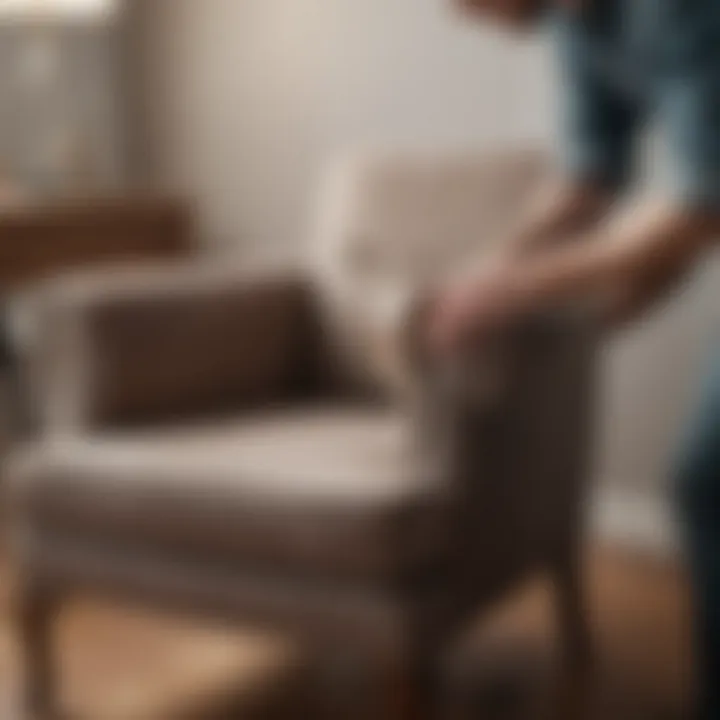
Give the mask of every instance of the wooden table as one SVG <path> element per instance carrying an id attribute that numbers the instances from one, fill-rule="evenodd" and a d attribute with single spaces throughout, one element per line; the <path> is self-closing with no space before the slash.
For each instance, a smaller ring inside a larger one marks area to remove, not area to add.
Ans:
<path id="1" fill-rule="evenodd" d="M 174 199 L 135 195 L 137 196 L 80 198 L 49 203 L 19 202 L 0 204 L 0 459 L 9 428 L 19 430 L 27 424 L 21 409 L 22 386 L 7 314 L 7 298 L 41 280 L 66 271 L 122 263 L 180 259 L 192 253 L 195 246 L 191 211 L 185 203 Z"/>
<path id="2" fill-rule="evenodd" d="M 192 252 L 194 244 L 191 214 L 187 204 L 173 199 L 142 196 L 124 196 L 67 200 L 45 204 L 27 203 L 0 207 L 0 295 L 29 283 L 69 269 L 120 262 L 180 258 Z"/>

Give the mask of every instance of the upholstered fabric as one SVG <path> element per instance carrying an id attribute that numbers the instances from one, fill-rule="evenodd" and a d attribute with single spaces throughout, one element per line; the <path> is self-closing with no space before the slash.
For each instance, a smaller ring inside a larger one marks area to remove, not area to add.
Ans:
<path id="1" fill-rule="evenodd" d="M 480 260 L 495 249 L 517 218 L 518 212 L 548 173 L 543 154 L 532 152 L 471 153 L 422 152 L 414 151 L 376 152 L 340 161 L 328 174 L 320 194 L 317 229 L 312 248 L 314 270 L 322 291 L 326 321 L 331 325 L 336 351 L 342 358 L 339 363 L 356 382 L 381 387 L 402 398 L 412 391 L 412 369 L 408 358 L 406 328 L 407 317 L 424 291 L 445 276 Z"/>
<path id="2" fill-rule="evenodd" d="M 438 492 L 426 474 L 415 468 L 410 427 L 403 416 L 378 409 L 326 408 L 272 409 L 235 419 L 147 432 L 102 433 L 57 441 L 16 461 L 11 476 L 23 512 L 46 526 L 130 547 L 141 545 L 204 553 L 213 558 L 225 557 L 244 567 L 361 577 L 389 578 L 440 551 Z"/>
<path id="3" fill-rule="evenodd" d="M 301 393 L 312 380 L 316 338 L 312 291 L 307 281 L 291 270 L 257 271 L 192 263 L 163 269 L 151 268 L 73 275 L 43 285 L 14 304 L 14 314 L 23 330 L 19 342 L 31 395 L 32 414 L 42 432 L 66 434 L 109 424 L 143 423 L 271 401 Z"/>
<path id="4" fill-rule="evenodd" d="M 468 357 L 465 366 L 452 368 L 454 377 L 446 378 L 430 403 L 426 414 L 430 427 L 424 433 L 436 449 L 446 445 L 441 473 L 447 481 L 446 492 L 456 500 L 450 503 L 458 509 L 453 521 L 457 532 L 471 548 L 492 545 L 494 551 L 485 559 L 486 568 L 528 563 L 545 564 L 578 532 L 592 448 L 597 334 L 588 318 L 561 317 L 527 319 L 498 338 L 497 355 L 485 355 L 480 347 L 476 358 Z M 487 383 L 478 387 L 473 360 L 487 373 Z"/>

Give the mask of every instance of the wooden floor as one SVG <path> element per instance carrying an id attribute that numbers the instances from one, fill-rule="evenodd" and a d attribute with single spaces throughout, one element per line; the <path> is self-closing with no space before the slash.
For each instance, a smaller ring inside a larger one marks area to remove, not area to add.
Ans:
<path id="1" fill-rule="evenodd" d="M 688 605 L 683 579 L 677 569 L 608 549 L 593 552 L 588 563 L 588 588 L 592 621 L 598 649 L 597 667 L 586 686 L 565 683 L 555 670 L 551 600 L 548 588 L 539 583 L 522 591 L 515 599 L 481 618 L 454 659 L 449 688 L 457 697 L 447 705 L 451 720 L 470 718 L 525 720 L 536 717 L 605 720 L 682 720 L 686 715 L 690 673 Z M 308 701 L 304 651 L 286 639 L 198 626 L 176 618 L 154 616 L 91 603 L 69 605 L 60 620 L 58 643 L 63 663 L 63 704 L 72 720 L 172 720 L 180 718 L 229 719 L 273 716 L 291 719 L 308 716 L 300 708 Z M 11 705 L 17 677 L 7 574 L 0 569 L 0 703 L 0 718 L 12 717 Z M 338 711 L 343 720 L 354 715 Z M 356 703 L 348 697 L 348 709 Z"/>
<path id="2" fill-rule="evenodd" d="M 464 683 L 475 693 L 474 712 L 458 714 L 457 719 L 483 718 L 487 720 L 555 720 L 683 720 L 687 718 L 692 675 L 690 637 L 690 605 L 685 580 L 678 568 L 653 560 L 606 549 L 594 552 L 588 564 L 587 589 L 597 657 L 594 670 L 585 682 L 568 679 L 558 668 L 550 589 L 540 584 L 529 588 L 512 601 L 481 619 L 460 655 L 459 666 L 467 668 L 472 677 Z"/>

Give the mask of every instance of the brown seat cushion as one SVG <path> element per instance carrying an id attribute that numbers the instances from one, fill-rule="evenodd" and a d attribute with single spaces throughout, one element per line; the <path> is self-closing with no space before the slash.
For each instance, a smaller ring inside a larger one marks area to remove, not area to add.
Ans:
<path id="1" fill-rule="evenodd" d="M 43 528 L 114 545 L 192 553 L 236 562 L 245 569 L 296 571 L 366 579 L 389 579 L 428 560 L 439 551 L 440 514 L 432 489 L 412 467 L 409 428 L 402 417 L 381 409 L 318 408 L 301 410 L 277 410 L 211 424 L 143 433 L 134 431 L 60 440 L 27 450 L 13 463 L 11 494 Z"/>

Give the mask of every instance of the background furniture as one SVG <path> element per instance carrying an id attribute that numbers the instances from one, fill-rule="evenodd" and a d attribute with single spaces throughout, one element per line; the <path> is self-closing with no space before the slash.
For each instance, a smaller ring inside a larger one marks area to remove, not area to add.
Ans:
<path id="1" fill-rule="evenodd" d="M 139 196 L 109 196 L 41 203 L 26 201 L 0 203 L 0 460 L 5 456 L 5 452 L 20 424 L 24 426 L 27 419 L 22 399 L 24 379 L 16 361 L 18 346 L 30 342 L 27 336 L 34 332 L 29 314 L 12 309 L 29 303 L 21 297 L 31 293 L 34 286 L 59 274 L 95 266 L 113 266 L 151 260 L 164 261 L 188 257 L 194 251 L 194 234 L 190 208 L 183 202 L 172 198 Z"/>
<path id="2" fill-rule="evenodd" d="M 181 270 L 91 276 L 56 282 L 33 304 L 38 333 L 28 349 L 40 434 L 12 463 L 13 553 L 24 582 L 19 606 L 28 670 L 27 701 L 39 716 L 51 704 L 54 673 L 50 631 L 57 604 L 70 593 L 90 590 L 235 621 L 250 620 L 296 631 L 315 644 L 332 643 L 337 652 L 370 658 L 383 691 L 366 717 L 401 718 L 432 710 L 432 691 L 444 650 L 472 614 L 531 572 L 550 570 L 558 584 L 562 625 L 573 662 L 580 662 L 587 647 L 577 568 L 582 496 L 590 438 L 595 335 L 587 321 L 568 315 L 524 321 L 473 357 L 460 375 L 416 364 L 407 348 L 406 314 L 419 287 L 496 235 L 545 173 L 542 159 L 532 154 L 469 157 L 393 154 L 360 158 L 331 175 L 323 193 L 308 271 L 188 267 Z"/>
<path id="3" fill-rule="evenodd" d="M 132 262 L 151 259 L 167 259 L 187 256 L 193 248 L 194 241 L 190 210 L 185 204 L 174 199 L 148 196 L 107 196 L 82 198 L 51 203 L 27 203 L 3 206 L 0 210 L 0 290 L 3 294 L 56 273 L 102 263 Z"/>

